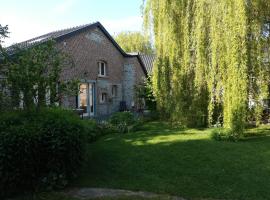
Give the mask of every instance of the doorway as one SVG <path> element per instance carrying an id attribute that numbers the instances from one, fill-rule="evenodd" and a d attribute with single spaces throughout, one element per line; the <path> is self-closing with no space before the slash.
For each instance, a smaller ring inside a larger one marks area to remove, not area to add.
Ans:
<path id="1" fill-rule="evenodd" d="M 83 116 L 94 116 L 95 110 L 95 104 L 94 100 L 95 92 L 95 84 L 93 83 L 81 83 L 79 87 L 78 104 L 78 108 L 83 109 Z"/>

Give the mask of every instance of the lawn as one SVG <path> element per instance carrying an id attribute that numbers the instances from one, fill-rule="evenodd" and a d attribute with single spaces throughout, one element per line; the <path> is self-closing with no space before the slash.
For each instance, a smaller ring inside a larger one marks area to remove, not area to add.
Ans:
<path id="1" fill-rule="evenodd" d="M 102 138 L 88 147 L 88 159 L 80 177 L 73 185 L 77 187 L 100 187 L 146 191 L 164 194 L 176 195 L 191 199 L 211 198 L 216 199 L 236 199 L 255 200 L 270 199 L 270 138 L 266 134 L 270 134 L 269 125 L 259 129 L 249 130 L 249 132 L 262 133 L 266 136 L 247 139 L 236 143 L 232 142 L 219 142 L 210 139 L 210 129 L 201 130 L 197 129 L 172 129 L 167 124 L 158 122 L 153 122 L 145 125 L 143 131 L 121 135 L 119 134 L 109 135 Z"/>

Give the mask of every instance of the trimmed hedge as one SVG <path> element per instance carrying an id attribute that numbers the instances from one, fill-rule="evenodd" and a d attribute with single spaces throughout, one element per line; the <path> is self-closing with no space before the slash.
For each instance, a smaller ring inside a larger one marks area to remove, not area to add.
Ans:
<path id="1" fill-rule="evenodd" d="M 21 112 L 4 113 L 0 115 L 0 187 L 1 195 L 4 196 L 24 191 L 36 189 L 39 187 L 56 188 L 65 186 L 71 178 L 75 177 L 83 162 L 84 156 L 85 135 L 90 133 L 88 126 L 73 113 L 62 109 L 45 109 L 38 112 Z"/>

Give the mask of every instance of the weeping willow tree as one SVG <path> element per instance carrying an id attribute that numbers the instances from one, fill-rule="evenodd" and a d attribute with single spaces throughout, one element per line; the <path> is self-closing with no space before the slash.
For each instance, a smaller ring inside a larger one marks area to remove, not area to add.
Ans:
<path id="1" fill-rule="evenodd" d="M 220 1 L 206 0 L 147 0 L 144 7 L 145 23 L 146 28 L 153 31 L 157 56 L 153 74 L 153 87 L 159 110 L 172 119 L 188 126 L 200 125 L 206 123 L 202 119 L 207 118 L 208 125 L 212 125 L 221 120 L 226 128 L 238 135 L 242 133 L 248 116 L 259 120 L 262 113 L 262 100 L 269 97 L 269 62 L 265 62 L 265 58 L 269 57 L 269 32 L 262 30 L 269 29 L 270 11 L 270 0 L 224 0 Z"/>

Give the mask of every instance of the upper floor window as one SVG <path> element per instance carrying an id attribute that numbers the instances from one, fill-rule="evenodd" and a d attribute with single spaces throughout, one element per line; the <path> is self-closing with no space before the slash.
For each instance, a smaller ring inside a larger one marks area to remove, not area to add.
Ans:
<path id="1" fill-rule="evenodd" d="M 101 61 L 99 62 L 98 63 L 98 75 L 102 77 L 108 76 L 107 75 L 107 64 L 105 62 Z"/>

